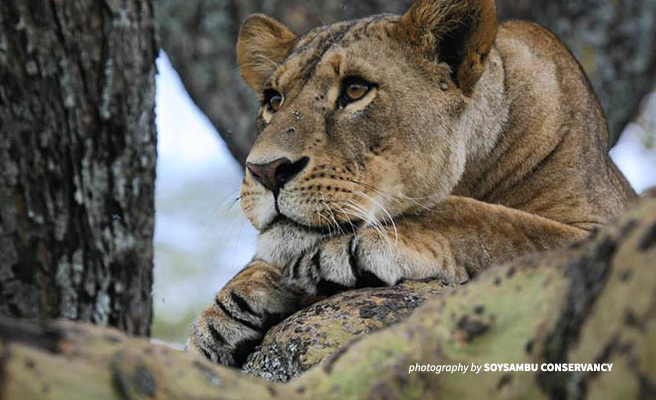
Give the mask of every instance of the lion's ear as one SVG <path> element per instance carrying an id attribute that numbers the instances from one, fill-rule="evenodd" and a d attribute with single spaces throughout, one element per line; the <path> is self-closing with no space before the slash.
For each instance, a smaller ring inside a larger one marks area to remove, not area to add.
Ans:
<path id="1" fill-rule="evenodd" d="M 261 14 L 255 14 L 248 17 L 242 25 L 237 46 L 237 58 L 241 75 L 247 84 L 256 92 L 260 91 L 265 80 L 273 71 L 291 52 L 296 36 L 292 31 L 283 24 L 274 19 Z"/>
<path id="2" fill-rule="evenodd" d="M 451 68 L 453 80 L 463 92 L 468 95 L 484 71 L 487 56 L 495 40 L 497 31 L 497 23 L 496 8 L 494 0 L 417 0 L 401 19 L 401 26 L 407 40 L 421 48 L 428 56 L 437 57 L 438 61 L 447 63 Z"/>

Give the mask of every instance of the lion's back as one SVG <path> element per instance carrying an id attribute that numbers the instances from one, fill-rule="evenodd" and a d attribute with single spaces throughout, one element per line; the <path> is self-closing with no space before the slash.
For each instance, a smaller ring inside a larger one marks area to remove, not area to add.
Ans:
<path id="1" fill-rule="evenodd" d="M 495 45 L 504 63 L 506 96 L 511 101 L 507 142 L 520 146 L 524 150 L 511 151 L 502 164 L 507 164 L 509 176 L 520 165 L 533 166 L 535 172 L 530 180 L 510 187 L 495 201 L 564 222 L 583 221 L 576 226 L 587 228 L 595 226 L 584 221 L 604 221 L 620 212 L 635 193 L 608 155 L 609 135 L 603 110 L 583 69 L 563 42 L 552 33 L 536 24 L 522 21 L 508 21 L 500 26 Z M 551 149 L 547 158 L 537 158 L 535 154 L 546 154 L 540 150 Z"/>

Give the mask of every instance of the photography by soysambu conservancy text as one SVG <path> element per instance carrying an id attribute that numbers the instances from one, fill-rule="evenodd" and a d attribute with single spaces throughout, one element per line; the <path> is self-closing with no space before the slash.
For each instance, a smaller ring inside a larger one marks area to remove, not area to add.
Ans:
<path id="1" fill-rule="evenodd" d="M 495 363 L 477 364 L 465 365 L 460 363 L 456 365 L 439 365 L 425 364 L 421 365 L 417 363 L 409 366 L 409 373 L 416 372 L 433 372 L 437 374 L 444 373 L 463 373 L 471 372 L 477 374 L 481 372 L 535 372 L 539 371 L 546 372 L 611 372 L 613 365 L 612 363 L 545 363 L 541 364 L 533 363 Z"/>

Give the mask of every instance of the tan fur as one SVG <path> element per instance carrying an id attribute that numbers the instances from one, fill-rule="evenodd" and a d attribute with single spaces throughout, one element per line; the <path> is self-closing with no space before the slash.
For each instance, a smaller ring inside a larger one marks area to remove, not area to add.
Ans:
<path id="1" fill-rule="evenodd" d="M 262 84 L 271 72 L 277 68 L 287 55 L 297 36 L 280 22 L 261 14 L 254 14 L 245 21 L 240 32 L 240 40 L 237 47 L 237 57 L 239 65 L 246 66 L 241 69 L 243 79 L 251 88 L 257 92 L 261 90 Z"/>
<path id="2" fill-rule="evenodd" d="M 590 230 L 620 212 L 634 193 L 608 156 L 608 133 L 602 110 L 582 70 L 563 44 L 552 34 L 533 24 L 512 21 L 497 27 L 494 4 L 491 0 L 418 0 L 404 16 L 379 16 L 318 28 L 298 39 L 280 24 L 262 16 L 247 19 L 238 44 L 242 75 L 255 90 L 273 89 L 284 95 L 283 106 L 275 113 L 263 106 L 258 119 L 260 133 L 247 162 L 262 165 L 284 157 L 293 162 L 308 157 L 307 167 L 281 188 L 276 198 L 247 170 L 242 189 L 242 208 L 255 227 L 261 231 L 255 261 L 246 271 L 266 270 L 265 278 L 236 278 L 218 294 L 219 299 L 235 291 L 261 315 L 248 321 L 260 323 L 267 311 L 287 315 L 301 305 L 294 303 L 305 295 L 325 295 L 355 287 L 374 285 L 392 285 L 402 279 L 438 278 L 453 284 L 465 282 L 485 267 L 532 252 L 560 247 L 584 237 Z M 238 364 L 233 356 L 244 339 L 258 340 L 268 327 L 241 330 L 213 305 L 199 319 L 189 345 L 221 363 Z M 336 106 L 342 91 L 341 83 L 347 76 L 359 76 L 376 85 L 365 97 L 341 108 Z M 212 339 L 208 324 L 229 338 L 225 344 Z M 266 53 L 277 65 L 257 63 L 258 57 Z M 233 314 L 243 316 L 243 309 L 235 308 Z"/>

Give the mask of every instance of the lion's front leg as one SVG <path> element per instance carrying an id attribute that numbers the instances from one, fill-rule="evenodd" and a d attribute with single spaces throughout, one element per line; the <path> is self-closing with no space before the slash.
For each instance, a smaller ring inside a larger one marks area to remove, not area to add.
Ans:
<path id="1" fill-rule="evenodd" d="M 467 198 L 449 197 L 433 209 L 420 214 L 399 219 L 393 226 L 364 228 L 352 234 L 329 239 L 315 249 L 298 258 L 284 269 L 284 276 L 286 281 L 311 294 L 328 295 L 351 288 L 388 285 L 392 285 L 403 279 L 417 280 L 431 278 L 439 279 L 449 284 L 464 283 L 479 271 L 493 264 L 503 262 L 532 252 L 560 247 L 587 236 L 586 231 L 532 214 L 498 205 L 490 204 Z"/>
<path id="2" fill-rule="evenodd" d="M 280 268 L 256 259 L 230 281 L 216 296 L 212 303 L 201 314 L 192 326 L 192 333 L 187 343 L 188 350 L 214 362 L 226 365 L 239 366 L 245 362 L 246 358 L 260 342 L 266 332 L 269 328 L 300 308 L 303 295 L 282 284 Z"/>
<path id="3" fill-rule="evenodd" d="M 416 235 L 413 231 L 414 225 L 406 222 L 395 227 L 377 228 L 364 228 L 356 233 L 331 238 L 315 249 L 295 259 L 284 268 L 284 279 L 288 284 L 312 295 L 327 296 L 353 288 L 391 286 L 403 279 L 418 279 L 437 278 L 449 283 L 462 283 L 470 279 L 467 269 L 455 263 L 442 238 L 435 232 L 423 230 L 424 235 Z"/>

